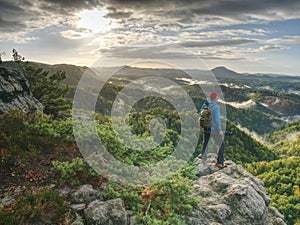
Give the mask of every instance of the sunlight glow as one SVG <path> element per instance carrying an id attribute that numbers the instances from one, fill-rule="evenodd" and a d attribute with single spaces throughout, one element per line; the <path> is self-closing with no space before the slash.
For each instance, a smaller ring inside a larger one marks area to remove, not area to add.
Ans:
<path id="1" fill-rule="evenodd" d="M 111 29 L 110 25 L 110 21 L 106 18 L 103 16 L 105 16 L 105 12 L 103 10 L 99 10 L 95 9 L 93 10 L 86 10 L 82 11 L 77 15 L 81 18 L 80 19 L 77 24 L 78 27 L 88 29 L 95 33 L 101 33 L 109 31 Z"/>

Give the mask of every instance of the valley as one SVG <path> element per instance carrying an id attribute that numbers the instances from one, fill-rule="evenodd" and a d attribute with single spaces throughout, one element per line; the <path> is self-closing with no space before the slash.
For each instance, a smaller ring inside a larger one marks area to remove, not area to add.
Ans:
<path id="1" fill-rule="evenodd" d="M 103 200 L 118 196 L 125 199 L 125 206 L 134 212 L 141 222 L 150 218 L 144 216 L 148 208 L 139 197 L 130 192 L 126 196 L 122 190 L 129 189 L 139 193 L 143 191 L 134 187 L 112 183 L 114 179 L 94 173 L 90 168 L 91 163 L 100 167 L 100 173 L 107 173 L 103 156 L 96 154 L 98 160 L 87 163 L 82 160 L 81 153 L 76 145 L 76 134 L 88 144 L 94 137 L 85 123 L 80 124 L 79 131 L 72 131 L 72 102 L 78 93 L 84 93 L 84 101 L 80 103 L 79 111 L 81 119 L 89 116 L 85 108 L 91 98 L 96 98 L 92 122 L 95 120 L 95 129 L 110 154 L 124 163 L 135 166 L 144 166 L 164 160 L 177 149 L 180 143 L 184 142 L 184 148 L 180 147 L 181 156 L 189 159 L 188 166 L 160 186 L 156 184 L 144 187 L 144 191 L 157 191 L 159 187 L 166 191 L 162 194 L 169 199 L 168 182 L 177 184 L 178 194 L 182 189 L 191 194 L 191 188 L 184 185 L 196 179 L 191 167 L 193 160 L 198 157 L 202 144 L 202 134 L 193 121 L 206 97 L 207 90 L 222 90 L 220 105 L 225 111 L 221 123 L 234 135 L 225 137 L 226 146 L 225 157 L 243 166 L 253 174 L 264 181 L 268 193 L 272 199 L 272 203 L 285 217 L 288 225 L 299 224 L 298 215 L 300 207 L 299 182 L 299 147 L 300 78 L 296 76 L 265 74 L 240 74 L 223 67 L 218 67 L 210 71 L 137 68 L 127 66 L 118 68 L 95 68 L 84 78 L 87 68 L 70 65 L 50 65 L 38 63 L 32 63 L 25 76 L 29 81 L 33 96 L 43 104 L 46 111 L 35 114 L 16 112 L 1 115 L 0 130 L 1 140 L 1 168 L 6 168 L 2 177 L 3 183 L 0 190 L 7 190 L 15 186 L 24 186 L 28 187 L 54 185 L 60 188 L 65 186 L 76 187 L 87 182 L 96 184 L 100 179 L 99 186 L 107 181 L 111 187 L 103 192 Z M 162 217 L 166 220 L 181 221 L 175 216 L 178 210 L 164 202 L 172 213 L 156 208 L 158 216 L 153 212 L 151 219 Z M 122 110 L 131 107 L 127 114 L 125 124 L 120 119 Z M 192 208 L 195 198 L 178 206 L 184 209 L 186 205 Z M 117 136 L 113 126 L 115 116 L 121 136 Z M 216 146 L 211 142 L 209 153 L 216 154 Z M 86 155 L 90 155 L 94 147 L 86 145 Z M 126 172 L 122 171 L 116 178 L 121 181 Z M 82 77 L 86 86 L 77 87 Z M 153 146 L 150 151 L 141 151 L 145 146 Z M 134 205 L 129 199 L 136 199 L 141 205 Z M 120 109 L 115 115 L 111 114 L 113 109 Z M 6 207 L 0 214 L 6 214 Z M 137 175 L 136 179 L 145 179 Z M 184 194 L 178 197 L 184 199 Z M 34 162 L 31 166 L 30 159 Z"/>

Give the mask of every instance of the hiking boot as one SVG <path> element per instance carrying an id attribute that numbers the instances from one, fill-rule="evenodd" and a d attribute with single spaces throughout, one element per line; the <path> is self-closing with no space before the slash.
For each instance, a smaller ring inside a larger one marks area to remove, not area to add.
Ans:
<path id="1" fill-rule="evenodd" d="M 225 164 L 220 164 L 216 163 L 215 166 L 221 169 L 225 168 L 226 167 L 228 166 Z"/>
<path id="2" fill-rule="evenodd" d="M 196 174 L 196 177 L 199 178 L 203 176 L 204 175 L 200 172 Z"/>
<path id="3" fill-rule="evenodd" d="M 202 154 L 198 157 L 204 161 L 208 160 L 207 159 L 207 156 L 206 155 L 202 155 Z"/>

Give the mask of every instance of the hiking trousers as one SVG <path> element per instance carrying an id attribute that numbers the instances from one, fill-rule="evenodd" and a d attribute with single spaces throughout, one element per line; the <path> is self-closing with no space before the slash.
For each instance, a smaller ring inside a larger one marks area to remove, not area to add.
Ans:
<path id="1" fill-rule="evenodd" d="M 225 143 L 223 138 L 224 137 L 220 135 L 215 131 L 208 130 L 204 130 L 203 142 L 202 153 L 202 159 L 206 160 L 207 150 L 207 146 L 211 136 L 212 136 L 216 143 L 219 147 L 218 152 L 217 163 L 220 164 L 224 164 L 224 159 Z"/>

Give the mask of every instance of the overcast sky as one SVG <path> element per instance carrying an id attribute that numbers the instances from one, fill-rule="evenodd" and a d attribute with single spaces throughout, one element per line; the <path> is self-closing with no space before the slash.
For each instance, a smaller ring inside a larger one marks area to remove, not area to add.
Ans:
<path id="1" fill-rule="evenodd" d="M 150 60 L 171 63 L 181 68 L 199 68 L 199 64 L 205 64 L 209 68 L 224 66 L 238 72 L 263 72 L 300 75 L 300 0 L 185 0 L 168 1 L 164 0 L 147 0 L 143 1 L 125 0 L 114 0 L 110 1 L 96 0 L 88 1 L 76 0 L 0 0 L 0 53 L 5 52 L 1 57 L 5 60 L 10 60 L 13 47 L 28 60 L 53 64 L 64 63 L 89 66 L 104 55 L 103 66 L 112 66 Z"/>

